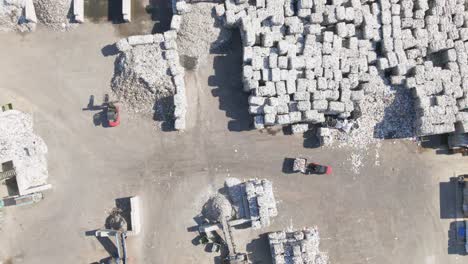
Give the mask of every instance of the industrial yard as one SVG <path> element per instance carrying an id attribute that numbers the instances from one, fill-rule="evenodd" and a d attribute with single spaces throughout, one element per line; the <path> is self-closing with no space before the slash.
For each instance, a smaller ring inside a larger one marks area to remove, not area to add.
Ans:
<path id="1" fill-rule="evenodd" d="M 464 59 L 460 44 L 445 54 L 449 41 L 426 48 L 448 58 L 437 65 L 424 64 L 425 55 L 411 50 L 413 58 L 405 67 L 417 69 L 414 74 L 397 65 L 388 66 L 410 49 L 417 51 L 424 41 L 391 50 L 385 38 L 380 41 L 373 31 L 383 31 L 371 17 L 377 12 L 371 2 L 363 8 L 364 18 L 356 27 L 367 26 L 369 37 L 359 39 L 359 53 L 354 54 L 352 44 L 340 50 L 359 66 L 346 69 L 334 66 L 333 49 L 339 38 L 352 39 L 351 27 L 327 19 L 324 23 L 329 30 L 339 32 L 326 41 L 318 37 L 310 52 L 286 60 L 286 67 L 278 65 L 295 44 L 308 40 L 285 37 L 281 45 L 275 38 L 289 34 L 275 29 L 249 44 L 251 19 L 237 24 L 241 12 L 252 15 L 245 2 L 191 4 L 175 0 L 173 23 L 167 25 L 167 18 L 158 18 L 156 25 L 169 28 L 145 33 L 149 22 L 137 14 L 133 19 L 137 23 L 114 24 L 104 20 L 92 20 L 85 15 L 84 23 L 70 23 L 52 19 L 33 25 L 29 22 L 19 28 L 3 22 L 1 28 L 15 29 L 0 33 L 0 105 L 12 103 L 14 110 L 0 113 L 0 119 L 19 114 L 26 120 L 27 134 L 35 140 L 18 144 L 21 133 L 6 134 L 8 127 L 0 123 L 0 162 L 13 154 L 40 157 L 43 199 L 38 203 L 0 208 L 0 263 L 103 263 L 116 253 L 116 244 L 106 237 L 99 237 L 96 231 L 108 229 L 106 217 L 113 214 L 118 198 L 139 196 L 141 231 L 126 239 L 127 263 L 222 263 L 230 242 L 221 242 L 221 252 L 212 252 L 199 241 L 201 226 L 217 229 L 225 241 L 227 228 L 237 251 L 247 255 L 249 263 L 427 263 L 466 263 L 465 240 L 453 228 L 455 222 L 464 220 L 456 184 L 450 184 L 457 176 L 468 173 L 467 156 L 450 153 L 440 136 L 430 137 L 436 141 L 427 142 L 418 136 L 459 132 L 466 124 L 464 72 L 455 61 Z M 120 107 L 120 118 L 116 128 L 97 121 L 89 96 L 94 96 L 94 106 L 104 101 L 105 93 Z M 325 175 L 292 173 L 288 161 L 298 157 L 333 167 L 333 173 Z M 208 200 L 222 195 L 232 204 L 232 215 L 219 214 L 202 225 L 199 221 Z M 288 31 L 306 26 L 309 37 L 321 22 L 302 23 L 308 10 L 287 21 Z M 307 65 L 307 55 L 317 59 L 316 49 L 326 49 L 328 44 L 332 50 L 319 60 L 330 61 L 319 81 L 320 67 Z M 329 126 L 328 116 L 360 124 L 349 129 Z M 376 55 L 372 42 L 386 42 L 385 56 Z M 276 28 L 284 18 L 279 15 L 261 26 Z M 431 3 L 427 8 L 420 0 L 414 9 L 441 11 Z M 21 163 L 16 163 L 19 192 L 28 192 L 20 183 Z M 343 23 L 352 25 L 351 9 L 345 9 Z M 443 91 L 423 91 L 427 86 L 436 87 L 437 83 L 446 85 Z M 449 69 L 457 77 L 436 79 Z M 378 56 L 368 65 L 361 60 L 370 54 Z M 231 192 L 233 187 L 244 189 L 244 193 L 238 197 Z M 421 78 L 425 71 L 436 72 L 435 77 Z M 455 16 L 456 28 L 467 28 Z M 308 9 L 306 1 L 299 1 L 303 5 L 295 11 Z M 242 198 L 249 202 L 248 210 L 242 208 Z M 361 109 L 362 116 L 355 117 L 354 107 Z M 345 6 L 359 9 L 355 0 Z M 349 78 L 348 86 L 336 85 Z M 263 9 L 262 1 L 257 1 L 257 10 Z M 42 0 L 39 8 L 45 8 L 48 1 Z M 250 46 L 253 56 L 245 60 Z M 407 27 L 422 28 L 415 22 Z M 450 38 L 466 40 L 451 33 Z M 288 246 L 293 254 L 286 253 Z"/>

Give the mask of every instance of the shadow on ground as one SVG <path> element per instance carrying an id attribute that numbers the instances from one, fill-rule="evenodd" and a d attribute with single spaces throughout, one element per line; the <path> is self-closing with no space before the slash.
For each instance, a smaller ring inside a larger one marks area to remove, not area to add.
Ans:
<path id="1" fill-rule="evenodd" d="M 448 148 L 448 137 L 447 133 L 442 135 L 438 135 L 426 136 L 420 138 L 422 148 L 433 149 L 436 151 L 436 154 L 441 154 L 448 155 L 452 154 L 450 150 Z"/>
<path id="2" fill-rule="evenodd" d="M 243 87 L 241 78 L 242 68 L 242 48 L 239 31 L 233 31 L 232 41 L 229 46 L 229 50 L 223 55 L 219 55 L 214 58 L 214 75 L 210 76 L 208 80 L 208 86 L 212 87 L 212 95 L 219 98 L 219 109 L 225 111 L 227 117 L 231 119 L 228 123 L 228 130 L 238 132 L 252 129 L 252 118 L 248 111 L 248 95 L 243 92 Z"/>
<path id="3" fill-rule="evenodd" d="M 460 213 L 459 211 L 462 207 L 461 200 L 462 194 L 463 196 L 462 189 L 462 185 L 458 183 L 456 177 L 452 177 L 449 182 L 440 182 L 439 185 L 440 219 L 453 219 L 457 218 L 457 212 Z M 458 196 L 461 199 L 457 199 Z"/>
<path id="4" fill-rule="evenodd" d="M 448 231 L 448 254 L 453 255 L 459 255 L 466 256 L 467 254 L 465 248 L 465 243 L 464 239 L 466 230 L 465 227 L 465 222 L 463 221 L 454 221 L 450 223 L 450 228 Z"/>
<path id="5" fill-rule="evenodd" d="M 303 147 L 306 148 L 319 148 L 321 145 L 320 139 L 316 134 L 317 129 L 314 127 L 311 128 L 303 134 L 303 139 L 304 137 L 303 143 Z"/>
<path id="6" fill-rule="evenodd" d="M 114 44 L 109 44 L 103 47 L 101 50 L 102 55 L 106 57 L 111 56 L 117 55 L 119 52 L 116 45 L 113 43 Z"/>
<path id="7" fill-rule="evenodd" d="M 174 100 L 173 96 L 167 96 L 169 97 L 159 98 L 161 99 L 156 99 L 155 103 L 153 107 L 154 114 L 153 115 L 153 120 L 156 121 L 161 122 L 161 130 L 165 132 L 168 132 L 175 131 L 174 124 Z"/>
<path id="8" fill-rule="evenodd" d="M 466 255 L 465 242 L 465 234 L 466 230 L 465 221 L 459 221 L 455 220 L 463 217 L 463 191 L 464 185 L 457 180 L 457 177 L 451 177 L 449 182 L 439 182 L 440 208 L 440 219 L 453 219 L 447 232 L 447 248 L 448 254 L 455 255 Z"/>
<path id="9" fill-rule="evenodd" d="M 271 255 L 268 240 L 268 236 L 266 232 L 265 234 L 261 234 L 258 238 L 254 239 L 249 243 L 248 243 L 246 247 L 248 256 L 248 258 L 251 262 L 252 263 L 259 264 L 263 263 L 261 264 L 271 263 Z"/>

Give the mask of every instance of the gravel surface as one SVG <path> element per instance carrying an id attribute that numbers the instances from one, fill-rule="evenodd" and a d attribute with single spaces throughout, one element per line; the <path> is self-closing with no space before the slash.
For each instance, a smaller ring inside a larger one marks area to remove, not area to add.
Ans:
<path id="1" fill-rule="evenodd" d="M 216 223 L 217 222 L 221 222 L 222 218 L 224 217 L 224 218 L 228 217 L 230 219 L 232 216 L 232 208 L 231 204 L 227 198 L 223 195 L 219 194 L 216 194 L 216 195 L 210 198 L 203 207 L 202 213 L 206 218 L 212 222 Z"/>
<path id="2" fill-rule="evenodd" d="M 218 4 L 210 3 L 197 3 L 191 5 L 191 11 L 183 15 L 182 24 L 179 32 L 177 41 L 179 54 L 184 58 L 188 60 L 191 58 L 197 58 L 202 61 L 210 52 L 214 52 L 218 50 L 231 39 L 231 31 L 223 27 L 219 18 L 216 18 L 214 8 Z"/>
<path id="3" fill-rule="evenodd" d="M 116 62 L 115 74 L 111 82 L 112 88 L 121 102 L 125 104 L 126 108 L 134 112 L 145 113 L 152 113 L 155 111 L 160 111 L 172 113 L 173 109 L 160 109 L 160 104 L 155 105 L 156 100 L 166 100 L 174 95 L 174 86 L 172 82 L 171 77 L 168 73 L 168 68 L 167 61 L 163 59 L 163 52 L 158 44 L 152 45 L 139 45 L 125 52 L 123 52 L 117 57 Z"/>
<path id="4" fill-rule="evenodd" d="M 58 31 L 62 30 L 66 30 L 72 27 L 74 25 L 69 23 L 70 21 L 69 17 L 71 16 L 72 0 L 34 0 L 34 4 L 38 21 L 48 27 Z"/>

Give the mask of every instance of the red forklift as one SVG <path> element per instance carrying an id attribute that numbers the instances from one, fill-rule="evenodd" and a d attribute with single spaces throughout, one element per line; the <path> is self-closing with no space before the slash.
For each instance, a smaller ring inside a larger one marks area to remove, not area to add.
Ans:
<path id="1" fill-rule="evenodd" d="M 332 173 L 332 169 L 330 166 L 317 164 L 315 163 L 308 163 L 308 162 L 306 158 L 295 158 L 293 164 L 292 171 L 295 172 L 300 172 L 304 174 L 324 174 L 328 175 Z"/>
<path id="2" fill-rule="evenodd" d="M 96 125 L 100 124 L 106 127 L 115 127 L 120 125 L 120 110 L 118 104 L 117 106 L 118 101 L 109 101 L 109 95 L 105 94 L 103 103 L 100 105 L 94 105 L 94 95 L 91 95 L 89 101 L 87 108 L 82 109 L 85 110 L 101 110 L 101 112 L 95 114 L 93 118 Z"/>

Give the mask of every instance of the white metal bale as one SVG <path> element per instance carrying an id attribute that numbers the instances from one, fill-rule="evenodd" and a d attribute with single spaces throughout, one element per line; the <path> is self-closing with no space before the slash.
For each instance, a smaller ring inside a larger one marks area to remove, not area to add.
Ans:
<path id="1" fill-rule="evenodd" d="M 82 0 L 73 0 L 73 13 L 75 21 L 79 23 L 83 23 L 84 21 L 84 1 Z M 27 0 L 26 3 L 27 3 L 25 8 L 26 16 L 27 20 L 28 18 L 28 9 L 29 3 L 28 5 L 29 1 L 31 5 L 33 4 L 32 2 L 34 1 L 30 0 Z M 37 18 L 36 17 L 36 21 L 34 21 L 32 22 L 37 22 Z M 34 12 L 34 17 L 36 16 Z M 34 6 L 31 7 L 35 8 L 34 7 Z"/>
<path id="2" fill-rule="evenodd" d="M 123 18 L 125 22 L 131 22 L 131 0 L 122 0 L 122 12 Z"/>

